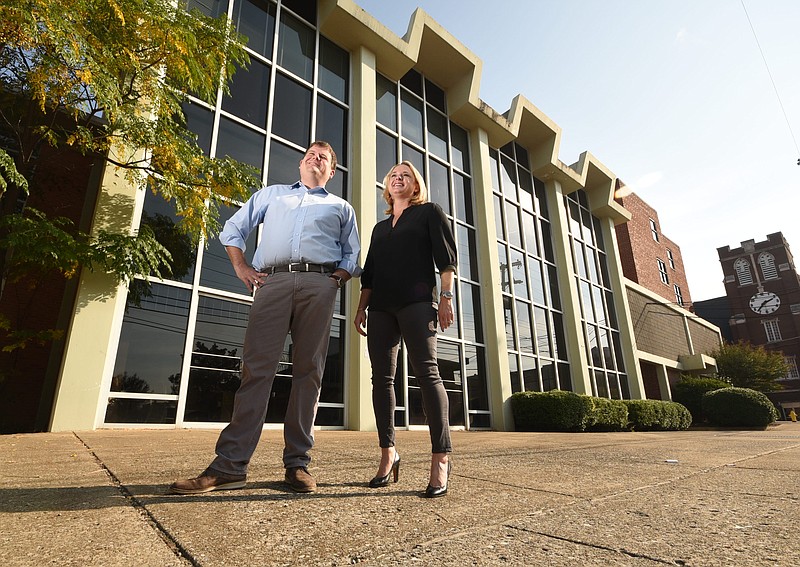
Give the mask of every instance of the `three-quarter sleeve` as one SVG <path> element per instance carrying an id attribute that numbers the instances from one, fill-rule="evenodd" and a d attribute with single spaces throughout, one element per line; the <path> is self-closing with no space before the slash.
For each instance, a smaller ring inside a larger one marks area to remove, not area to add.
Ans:
<path id="1" fill-rule="evenodd" d="M 434 262 L 439 272 L 450 271 L 455 272 L 457 264 L 456 245 L 450 223 L 440 206 L 431 202 L 431 212 L 428 218 L 428 226 L 431 243 Z"/>

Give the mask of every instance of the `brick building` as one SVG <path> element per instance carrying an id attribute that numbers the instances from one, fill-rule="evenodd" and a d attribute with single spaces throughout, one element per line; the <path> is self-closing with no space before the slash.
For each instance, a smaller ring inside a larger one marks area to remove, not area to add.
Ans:
<path id="1" fill-rule="evenodd" d="M 624 187 L 618 180 L 618 190 L 615 200 L 624 206 L 631 214 L 631 218 L 628 222 L 615 227 L 622 266 L 625 277 L 654 292 L 668 301 L 691 310 L 691 299 L 680 248 L 676 243 L 663 234 L 657 211 L 633 192 L 625 194 Z"/>
<path id="2" fill-rule="evenodd" d="M 767 235 L 767 241 L 757 242 L 752 240 L 743 241 L 739 247 L 731 249 L 728 245 L 717 249 L 724 276 L 724 282 L 730 309 L 730 328 L 733 341 L 745 341 L 755 345 L 763 345 L 768 351 L 782 351 L 790 368 L 781 391 L 769 394 L 772 401 L 782 406 L 786 412 L 790 407 L 800 412 L 800 375 L 797 361 L 800 356 L 800 277 L 797 272 L 789 246 L 781 232 Z"/>

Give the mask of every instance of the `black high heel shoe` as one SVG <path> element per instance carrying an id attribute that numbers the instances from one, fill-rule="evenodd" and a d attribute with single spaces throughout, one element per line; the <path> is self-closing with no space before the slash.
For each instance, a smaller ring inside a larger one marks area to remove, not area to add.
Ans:
<path id="1" fill-rule="evenodd" d="M 449 478 L 452 467 L 452 463 L 448 457 L 447 470 L 447 476 L 446 481 L 444 486 L 434 487 L 429 484 L 426 489 L 424 493 L 424 497 L 429 498 L 434 498 L 441 497 L 446 495 L 448 491 Z"/>
<path id="2" fill-rule="evenodd" d="M 400 458 L 399 453 L 395 452 L 395 459 L 389 471 L 386 475 L 381 477 L 377 476 L 373 478 L 369 481 L 369 488 L 379 488 L 388 486 L 390 477 L 393 476 L 393 481 L 397 484 L 399 477 Z"/>

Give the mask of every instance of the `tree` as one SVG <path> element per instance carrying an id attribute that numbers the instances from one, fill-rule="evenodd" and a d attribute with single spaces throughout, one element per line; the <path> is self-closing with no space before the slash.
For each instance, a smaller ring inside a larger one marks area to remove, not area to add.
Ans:
<path id="1" fill-rule="evenodd" d="M 783 387 L 776 381 L 787 376 L 789 369 L 782 353 L 770 351 L 759 345 L 755 346 L 745 342 L 739 342 L 731 344 L 724 344 L 715 351 L 709 354 L 716 359 L 719 377 L 729 382 L 736 387 L 747 388 L 763 392 L 779 390 Z"/>
<path id="2" fill-rule="evenodd" d="M 82 268 L 104 270 L 120 281 L 130 282 L 135 275 L 169 274 L 176 260 L 159 241 L 151 223 L 144 222 L 137 231 L 100 230 L 91 234 L 83 233 L 69 220 L 42 212 L 31 205 L 46 181 L 37 176 L 37 160 L 43 151 L 65 149 L 93 156 L 117 168 L 129 183 L 174 202 L 180 219 L 175 228 L 194 244 L 218 230 L 218 204 L 224 199 L 245 199 L 254 183 L 255 169 L 228 158 L 211 159 L 197 146 L 196 137 L 187 128 L 182 106 L 189 92 L 203 100 L 214 101 L 221 82 L 225 91 L 234 71 L 248 63 L 243 41 L 226 18 L 211 19 L 168 0 L 13 0 L 0 6 L 0 240 L 0 297 L 7 281 L 40 277 L 56 272 L 67 278 L 76 276 Z M 0 326 L 8 330 L 10 325 L 6 318 Z"/>

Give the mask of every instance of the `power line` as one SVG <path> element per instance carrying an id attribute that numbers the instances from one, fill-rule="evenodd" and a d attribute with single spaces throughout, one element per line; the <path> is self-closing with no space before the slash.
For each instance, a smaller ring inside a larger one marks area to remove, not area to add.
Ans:
<path id="1" fill-rule="evenodd" d="M 799 147 L 783 104 L 778 90 L 764 53 L 753 25 L 746 8 L 744 0 L 740 1 L 749 24 L 760 53 L 763 60 L 778 101 L 794 144 L 796 150 L 799 156 L 800 154 L 800 147 Z M 800 165 L 800 158 L 798 158 L 798 165 Z"/>

